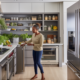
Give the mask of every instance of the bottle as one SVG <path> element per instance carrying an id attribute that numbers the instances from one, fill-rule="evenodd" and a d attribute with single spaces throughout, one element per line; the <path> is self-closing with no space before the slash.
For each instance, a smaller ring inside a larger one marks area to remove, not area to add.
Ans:
<path id="1" fill-rule="evenodd" d="M 56 35 L 54 35 L 54 43 L 56 43 L 57 42 Z"/>
<path id="2" fill-rule="evenodd" d="M 48 27 L 48 31 L 51 31 L 51 27 L 49 25 Z"/>

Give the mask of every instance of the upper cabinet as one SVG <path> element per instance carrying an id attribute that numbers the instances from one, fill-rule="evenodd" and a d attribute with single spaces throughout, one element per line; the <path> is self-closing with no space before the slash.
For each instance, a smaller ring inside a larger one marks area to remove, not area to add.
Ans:
<path id="1" fill-rule="evenodd" d="M 17 0 L 15 0 L 0 0 L 2 2 L 13 2 Z"/>
<path id="2" fill-rule="evenodd" d="M 58 2 L 54 2 L 50 3 L 45 3 L 45 12 L 59 12 L 61 10 L 59 8 L 60 6 Z"/>
<path id="3" fill-rule="evenodd" d="M 44 3 L 32 3 L 32 12 L 44 12 Z"/>
<path id="4" fill-rule="evenodd" d="M 10 13 L 19 12 L 19 3 L 1 3 L 1 9 L 3 13 Z"/>
<path id="5" fill-rule="evenodd" d="M 20 12 L 31 12 L 31 3 L 20 3 Z"/>

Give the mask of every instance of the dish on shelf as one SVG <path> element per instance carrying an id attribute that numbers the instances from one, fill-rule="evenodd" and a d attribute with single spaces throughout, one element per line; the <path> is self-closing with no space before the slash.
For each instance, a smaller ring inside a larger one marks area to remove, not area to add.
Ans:
<path id="1" fill-rule="evenodd" d="M 11 29 L 12 31 L 16 31 L 16 29 L 14 28 Z"/>
<path id="2" fill-rule="evenodd" d="M 22 23 L 18 23 L 17 26 L 23 26 L 23 24 Z"/>
<path id="3" fill-rule="evenodd" d="M 8 31 L 9 31 L 12 29 L 10 28 L 5 29 Z"/>
<path id="4" fill-rule="evenodd" d="M 9 18 L 4 19 L 7 21 L 8 21 L 12 20 Z"/>

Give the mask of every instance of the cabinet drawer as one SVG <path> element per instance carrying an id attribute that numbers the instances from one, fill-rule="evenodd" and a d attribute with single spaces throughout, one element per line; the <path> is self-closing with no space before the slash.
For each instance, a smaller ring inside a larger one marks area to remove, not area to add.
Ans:
<path id="1" fill-rule="evenodd" d="M 32 55 L 33 51 L 25 51 L 25 57 L 34 57 Z"/>
<path id="2" fill-rule="evenodd" d="M 25 58 L 25 64 L 34 64 L 33 59 L 34 58 Z"/>
<path id="3" fill-rule="evenodd" d="M 25 46 L 25 50 L 33 50 L 33 46 Z"/>

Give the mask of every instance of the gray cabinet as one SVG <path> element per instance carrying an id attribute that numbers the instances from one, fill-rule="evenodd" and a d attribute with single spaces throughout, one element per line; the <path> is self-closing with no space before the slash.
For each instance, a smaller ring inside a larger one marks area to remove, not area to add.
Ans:
<path id="1" fill-rule="evenodd" d="M 44 3 L 32 3 L 32 12 L 44 12 Z"/>
<path id="2" fill-rule="evenodd" d="M 34 64 L 33 59 L 33 54 L 32 56 L 33 52 L 33 46 L 26 46 L 25 49 L 25 65 L 30 65 Z"/>
<path id="3" fill-rule="evenodd" d="M 25 68 L 24 64 L 25 65 L 24 63 L 24 59 L 25 47 L 19 46 L 21 47 L 17 47 L 17 73 L 24 72 Z"/>
<path id="4" fill-rule="evenodd" d="M 1 9 L 3 13 L 10 13 L 19 12 L 19 3 L 1 3 Z"/>
<path id="5" fill-rule="evenodd" d="M 20 3 L 20 12 L 31 12 L 31 3 Z"/>
<path id="6" fill-rule="evenodd" d="M 51 2 L 53 3 L 49 2 L 51 3 L 45 3 L 45 12 L 59 12 L 60 10 L 60 6 L 58 2 Z"/>

